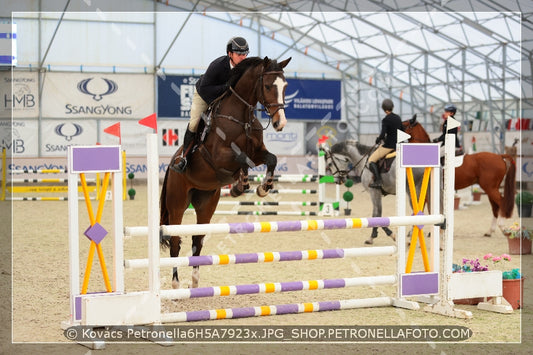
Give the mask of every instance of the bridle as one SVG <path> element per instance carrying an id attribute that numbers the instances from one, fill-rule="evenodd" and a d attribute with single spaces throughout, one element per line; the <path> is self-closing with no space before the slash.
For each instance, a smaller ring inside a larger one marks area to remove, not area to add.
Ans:
<path id="1" fill-rule="evenodd" d="M 263 130 L 267 129 L 274 116 L 280 109 L 284 109 L 286 107 L 285 102 L 281 103 L 265 103 L 264 87 L 263 82 L 263 77 L 266 75 L 271 75 L 273 74 L 278 75 L 283 74 L 283 71 L 266 71 L 268 72 L 263 72 L 259 78 L 259 82 L 261 89 L 260 93 L 259 102 L 263 107 L 262 109 L 257 109 L 256 106 L 250 104 L 235 91 L 233 87 L 230 86 L 229 89 L 234 96 L 246 106 L 249 112 L 250 119 L 244 123 L 236 119 L 231 116 L 222 115 L 218 115 L 219 117 L 223 117 L 231 120 L 237 123 L 244 125 L 245 131 L 248 131 L 252 124 L 253 120 L 258 120 L 253 111 L 261 111 L 266 112 L 269 118 L 269 122 L 267 126 Z M 271 114 L 268 109 L 272 107 L 277 107 L 277 109 Z"/>
<path id="2" fill-rule="evenodd" d="M 343 160 L 346 162 L 346 166 L 350 166 L 350 159 L 343 154 L 339 154 L 344 158 L 339 158 L 335 159 L 333 156 L 334 154 L 328 149 L 324 149 L 326 162 L 330 160 L 332 164 L 335 168 L 335 172 L 330 168 L 331 172 L 334 177 L 338 177 L 342 181 L 347 177 L 350 172 L 355 171 L 358 166 L 363 162 L 366 166 L 366 162 L 370 156 L 370 151 L 371 153 L 376 145 L 371 149 L 367 153 L 363 154 L 361 158 L 347 170 L 345 169 L 340 169 L 338 165 L 336 160 Z"/>

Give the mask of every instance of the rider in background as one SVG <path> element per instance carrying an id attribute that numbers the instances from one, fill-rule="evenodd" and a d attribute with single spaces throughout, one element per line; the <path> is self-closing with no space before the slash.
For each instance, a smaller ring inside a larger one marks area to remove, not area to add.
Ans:
<path id="1" fill-rule="evenodd" d="M 462 149 L 459 141 L 458 134 L 458 127 L 451 129 L 447 132 L 447 120 L 449 116 L 455 119 L 455 115 L 457 110 L 454 104 L 449 104 L 444 107 L 444 112 L 442 116 L 444 120 L 442 127 L 442 134 L 437 138 L 433 139 L 433 143 L 442 142 L 441 146 L 445 145 L 446 133 L 455 134 L 455 146 L 457 151 Z"/>
<path id="2" fill-rule="evenodd" d="M 403 130 L 402 122 L 400 116 L 392 112 L 394 107 L 392 100 L 386 98 L 382 103 L 382 108 L 386 115 L 382 120 L 381 134 L 376 139 L 376 144 L 380 144 L 381 140 L 385 142 L 377 148 L 370 156 L 368 160 L 370 170 L 374 176 L 374 181 L 368 185 L 374 188 L 381 188 L 382 184 L 382 181 L 377 163 L 381 159 L 391 152 L 395 151 L 397 142 L 397 130 Z"/>
<path id="3" fill-rule="evenodd" d="M 228 42 L 226 46 L 226 55 L 220 57 L 211 62 L 206 71 L 198 80 L 194 91 L 190 113 L 190 117 L 184 139 L 182 155 L 180 160 L 175 167 L 177 171 L 183 173 L 187 165 L 187 159 L 189 159 L 201 115 L 205 112 L 211 103 L 228 89 L 227 84 L 231 74 L 231 69 L 247 57 L 249 50 L 248 42 L 243 37 L 233 37 Z"/>

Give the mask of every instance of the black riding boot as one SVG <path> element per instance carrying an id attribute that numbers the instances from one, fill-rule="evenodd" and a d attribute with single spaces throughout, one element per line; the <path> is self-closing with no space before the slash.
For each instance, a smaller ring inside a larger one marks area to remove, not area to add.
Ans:
<path id="1" fill-rule="evenodd" d="M 371 187 L 374 188 L 381 188 L 382 186 L 382 181 L 377 163 L 373 162 L 372 162 L 370 163 L 369 164 L 369 170 L 373 173 L 374 177 L 374 181 L 368 185 Z"/>
<path id="2" fill-rule="evenodd" d="M 184 138 L 183 148 L 182 155 L 180 161 L 176 164 L 175 165 L 175 170 L 180 173 L 182 173 L 185 171 L 187 164 L 187 159 L 190 155 L 190 151 L 192 150 L 192 145 L 194 142 L 195 132 L 190 131 L 187 127 L 187 129 Z"/>

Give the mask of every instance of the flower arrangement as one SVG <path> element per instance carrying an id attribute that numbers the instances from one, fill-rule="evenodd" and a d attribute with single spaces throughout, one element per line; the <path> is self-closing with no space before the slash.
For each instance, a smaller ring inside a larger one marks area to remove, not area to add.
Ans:
<path id="1" fill-rule="evenodd" d="M 454 264 L 452 266 L 452 272 L 480 272 L 489 270 L 489 265 L 482 265 L 479 258 L 472 259 L 462 258 L 462 265 Z M 494 268 L 498 269 L 502 266 L 504 262 L 510 262 L 512 257 L 507 254 L 503 254 L 500 256 L 494 256 L 490 253 L 483 256 L 483 260 L 491 261 Z M 502 279 L 519 279 L 523 276 L 520 273 L 518 267 L 509 271 L 502 271 Z"/>
<path id="2" fill-rule="evenodd" d="M 502 231 L 504 235 L 510 239 L 519 238 L 527 239 L 531 240 L 532 235 L 533 231 L 528 229 L 524 226 L 520 226 L 518 222 L 515 222 L 514 224 L 509 227 L 503 229 Z"/>

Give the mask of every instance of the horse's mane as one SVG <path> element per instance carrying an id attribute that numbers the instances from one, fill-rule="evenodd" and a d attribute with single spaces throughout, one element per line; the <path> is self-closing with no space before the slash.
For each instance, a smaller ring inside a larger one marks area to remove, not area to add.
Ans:
<path id="1" fill-rule="evenodd" d="M 365 155 L 369 153 L 372 149 L 373 148 L 362 144 L 355 140 L 350 139 L 345 141 L 334 144 L 331 148 L 331 152 L 335 154 L 340 154 L 349 155 L 348 150 L 348 146 L 354 146 L 358 151 L 360 155 Z"/>
<path id="2" fill-rule="evenodd" d="M 229 86 L 234 87 L 247 70 L 253 67 L 260 65 L 264 60 L 264 58 L 256 57 L 247 57 L 232 69 L 230 78 L 228 81 Z M 265 71 L 277 71 L 282 69 L 276 60 L 269 60 L 269 64 Z"/>

